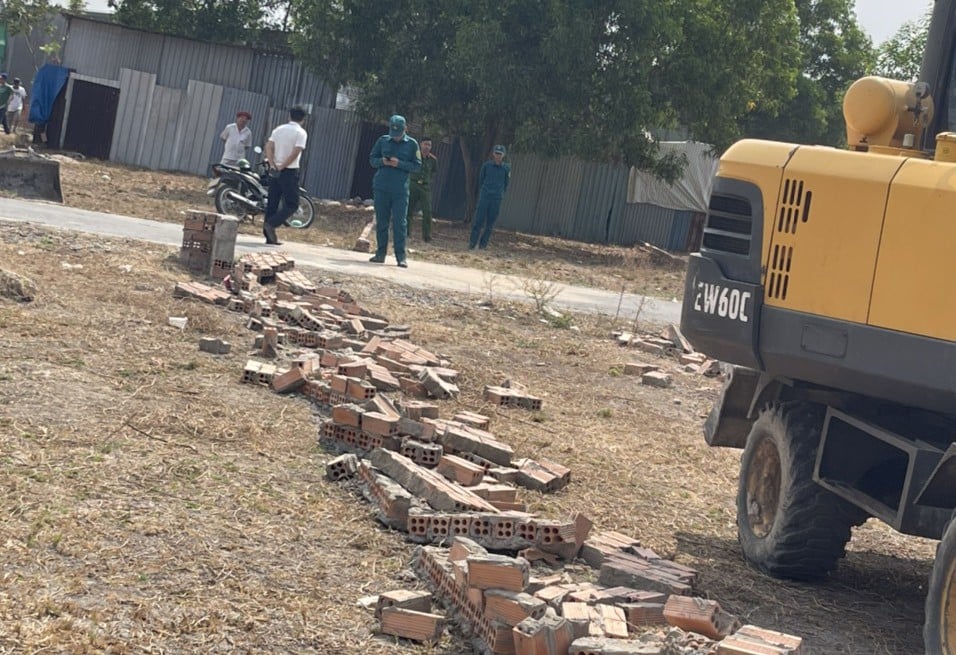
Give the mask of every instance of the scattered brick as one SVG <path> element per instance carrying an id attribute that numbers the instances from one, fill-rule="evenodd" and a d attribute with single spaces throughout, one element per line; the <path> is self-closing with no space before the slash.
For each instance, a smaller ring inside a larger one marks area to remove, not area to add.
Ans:
<path id="1" fill-rule="evenodd" d="M 573 640 L 567 655 L 662 655 L 661 645 L 639 640 L 614 639 L 591 637 L 584 637 Z"/>
<path id="2" fill-rule="evenodd" d="M 394 607 L 387 607 L 382 610 L 380 627 L 382 633 L 422 642 L 437 642 L 440 638 L 445 629 L 445 618 L 440 615 Z"/>
<path id="3" fill-rule="evenodd" d="M 362 414 L 361 421 L 361 426 L 364 431 L 381 436 L 392 436 L 398 434 L 399 419 L 376 411 L 367 411 Z"/>
<path id="4" fill-rule="evenodd" d="M 513 558 L 500 555 L 487 554 L 489 555 L 472 555 L 467 558 L 467 578 L 469 586 L 479 589 L 494 589 L 521 592 L 527 584 L 530 573 L 530 564 L 522 558 Z"/>
<path id="5" fill-rule="evenodd" d="M 713 639 L 722 639 L 737 630 L 740 624 L 737 618 L 723 611 L 717 601 L 694 597 L 671 595 L 665 604 L 664 611 L 664 617 L 669 624 L 687 631 L 698 633 Z"/>
<path id="6" fill-rule="evenodd" d="M 294 366 L 286 371 L 273 377 L 272 382 L 272 389 L 278 393 L 289 393 L 297 390 L 304 385 L 307 379 L 301 368 Z"/>
<path id="7" fill-rule="evenodd" d="M 518 407 L 536 411 L 542 409 L 542 400 L 537 397 L 525 394 L 519 391 L 501 386 L 487 385 L 484 390 L 484 399 L 489 402 L 497 406 L 506 407 Z"/>
<path id="8" fill-rule="evenodd" d="M 326 475 L 329 480 L 336 481 L 354 477 L 358 470 L 359 464 L 358 458 L 353 454 L 343 454 L 329 461 L 326 467 Z"/>
<path id="9" fill-rule="evenodd" d="M 647 373 L 660 370 L 660 366 L 641 362 L 630 362 L 625 364 L 624 371 L 624 375 L 633 375 L 642 376 Z"/>
<path id="10" fill-rule="evenodd" d="M 546 493 L 557 491 L 567 486 L 570 482 L 570 469 L 549 460 L 544 459 L 537 461 L 525 457 L 512 463 L 518 468 L 517 483 L 530 489 Z"/>
<path id="11" fill-rule="evenodd" d="M 231 343 L 217 338 L 201 338 L 199 342 L 199 347 L 200 351 L 207 352 L 214 354 L 228 354 L 231 350 Z"/>
<path id="12" fill-rule="evenodd" d="M 426 398 L 429 394 L 425 385 L 420 381 L 412 378 L 404 377 L 400 377 L 399 380 L 400 389 L 404 393 L 415 398 Z"/>
<path id="13" fill-rule="evenodd" d="M 641 375 L 641 380 L 643 385 L 665 388 L 669 388 L 672 384 L 672 379 L 670 375 L 661 371 L 651 371 Z"/>
<path id="14" fill-rule="evenodd" d="M 441 445 L 437 444 L 420 442 L 413 439 L 405 439 L 400 446 L 400 453 L 417 464 L 429 468 L 435 468 L 443 455 L 443 450 Z"/>
<path id="15" fill-rule="evenodd" d="M 643 628 L 649 626 L 666 624 L 667 622 L 664 616 L 664 602 L 638 602 L 636 603 L 622 603 L 618 605 L 624 612 L 628 626 L 634 631 L 638 631 Z"/>
<path id="16" fill-rule="evenodd" d="M 442 444 L 446 451 L 451 453 L 470 452 L 502 466 L 510 466 L 514 453 L 513 448 L 509 445 L 494 438 L 491 433 L 464 426 L 447 425 L 445 430 L 438 438 L 438 442 Z"/>
<path id="17" fill-rule="evenodd" d="M 660 337 L 680 349 L 682 353 L 694 353 L 694 348 L 682 333 L 678 326 L 674 324 L 670 324 L 660 333 Z"/>
<path id="18" fill-rule="evenodd" d="M 768 630 L 751 625 L 744 625 L 736 632 L 723 640 L 717 645 L 716 655 L 797 655 L 801 652 L 802 638 L 779 632 Z"/>
<path id="19" fill-rule="evenodd" d="M 414 400 L 407 400 L 400 403 L 399 411 L 408 418 L 419 421 L 424 418 L 428 418 L 435 419 L 439 418 L 439 407 L 433 403 Z"/>
<path id="20" fill-rule="evenodd" d="M 552 608 L 548 608 L 541 618 L 528 618 L 515 626 L 513 632 L 515 651 L 515 655 L 565 655 L 570 647 L 573 637 L 572 627 L 566 619 L 557 615 Z"/>
<path id="21" fill-rule="evenodd" d="M 544 616 L 547 606 L 542 600 L 524 592 L 507 591 L 500 589 L 489 589 L 484 592 L 484 610 L 485 616 L 493 620 L 498 620 L 509 626 L 514 626 L 529 618 L 535 618 L 539 619 Z"/>
<path id="22" fill-rule="evenodd" d="M 692 582 L 685 577 L 677 575 L 666 567 L 657 565 L 656 561 L 647 560 L 633 555 L 613 555 L 604 561 L 600 569 L 599 578 L 599 583 L 608 586 L 628 586 L 636 589 L 654 591 L 683 595 L 690 594 L 693 589 Z"/>
<path id="23" fill-rule="evenodd" d="M 484 469 L 481 467 L 454 455 L 444 454 L 440 459 L 435 470 L 448 479 L 458 483 L 466 487 L 472 487 L 480 483 L 484 476 Z"/>
<path id="24" fill-rule="evenodd" d="M 483 415 L 468 411 L 461 411 L 453 416 L 453 420 L 481 430 L 487 430 L 490 424 L 490 418 Z"/>
<path id="25" fill-rule="evenodd" d="M 421 612 L 431 612 L 432 606 L 432 593 L 425 591 L 397 590 L 383 593 L 379 595 L 376 605 L 375 614 L 376 618 L 380 618 L 383 610 L 389 607 L 393 607 Z"/>
<path id="26" fill-rule="evenodd" d="M 337 404 L 332 407 L 332 420 L 337 424 L 356 427 L 361 427 L 361 422 L 364 409 L 360 406 L 353 403 Z"/>
<path id="27" fill-rule="evenodd" d="M 458 386 L 442 378 L 434 367 L 425 367 L 420 374 L 419 379 L 431 396 L 440 399 L 444 399 L 457 398 L 460 392 Z"/>

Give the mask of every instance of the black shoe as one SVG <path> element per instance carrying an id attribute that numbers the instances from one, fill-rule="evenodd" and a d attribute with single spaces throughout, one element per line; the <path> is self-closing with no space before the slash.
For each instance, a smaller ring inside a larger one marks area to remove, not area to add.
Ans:
<path id="1" fill-rule="evenodd" d="M 263 229 L 263 233 L 266 238 L 266 245 L 282 245 L 278 240 L 274 226 L 268 224 L 264 224 Z"/>
<path id="2" fill-rule="evenodd" d="M 397 263 L 398 267 L 407 268 L 408 268 L 408 264 L 407 264 L 406 260 L 399 260 Z"/>
<path id="3" fill-rule="evenodd" d="M 384 263 L 386 258 L 375 255 L 369 259 L 369 262 L 376 263 Z"/>

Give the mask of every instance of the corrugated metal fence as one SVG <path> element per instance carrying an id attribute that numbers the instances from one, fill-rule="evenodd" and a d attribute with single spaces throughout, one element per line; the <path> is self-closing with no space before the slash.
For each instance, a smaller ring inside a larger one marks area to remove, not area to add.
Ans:
<path id="1" fill-rule="evenodd" d="M 583 242 L 625 245 L 646 242 L 665 249 L 680 251 L 694 248 L 694 224 L 700 217 L 689 211 L 678 211 L 647 204 L 627 204 L 628 169 L 622 165 L 587 163 L 570 157 L 553 159 L 527 154 L 513 154 L 508 156 L 512 164 L 512 176 L 498 222 L 498 227 L 524 233 L 561 237 Z M 457 140 L 436 146 L 439 163 L 433 201 L 436 215 L 455 220 L 465 220 L 464 166 Z M 474 161 L 475 171 L 482 161 Z"/>

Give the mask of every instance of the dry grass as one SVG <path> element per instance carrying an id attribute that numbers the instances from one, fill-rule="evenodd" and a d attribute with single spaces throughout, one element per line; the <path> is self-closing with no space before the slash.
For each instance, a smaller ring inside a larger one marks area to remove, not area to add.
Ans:
<path id="1" fill-rule="evenodd" d="M 318 449 L 313 409 L 304 401 L 238 383 L 252 335 L 237 314 L 172 297 L 174 281 L 187 279 L 171 250 L 138 242 L 97 239 L 0 223 L 0 258 L 4 267 L 37 283 L 37 297 L 29 303 L 0 300 L 0 653 L 216 653 L 467 653 L 471 649 L 456 637 L 430 649 L 375 636 L 373 616 L 355 604 L 362 596 L 414 585 L 403 576 L 412 549 L 396 534 L 380 529 L 352 489 L 323 480 L 323 464 L 330 456 Z M 618 373 L 634 356 L 613 345 L 608 318 L 574 317 L 579 331 L 551 328 L 526 304 L 481 305 L 482 297 L 413 290 L 376 280 L 354 279 L 328 281 L 345 287 L 364 305 L 412 328 L 414 341 L 449 358 L 461 374 L 462 398 L 441 403 L 443 417 L 462 407 L 493 416 L 492 430 L 524 456 L 552 458 L 573 468 L 573 486 L 558 495 L 523 494 L 534 510 L 556 519 L 584 511 L 600 529 L 615 529 L 638 537 L 649 547 L 701 571 L 700 591 L 751 622 L 805 636 L 809 653 L 918 653 L 923 588 L 934 546 L 870 523 L 857 531 L 848 559 L 826 585 L 799 585 L 766 579 L 743 565 L 734 539 L 737 452 L 707 449 L 700 436 L 701 421 L 716 394 L 717 382 L 679 373 L 673 390 L 652 389 Z M 480 388 L 508 376 L 544 399 L 543 411 L 498 410 L 482 403 Z M 199 336 L 223 337 L 233 342 L 233 353 L 218 357 L 197 351 Z M 184 332 L 166 325 L 169 315 L 189 318 Z"/>
<path id="2" fill-rule="evenodd" d="M 467 266 L 496 273 L 520 275 L 569 284 L 666 297 L 682 298 L 683 268 L 681 264 L 655 261 L 651 255 L 639 249 L 580 243 L 554 238 L 532 236 L 497 230 L 490 249 L 479 254 L 467 250 L 469 227 L 457 222 L 436 220 L 433 230 L 433 241 L 425 244 L 420 238 L 420 218 L 415 218 L 411 238 L 412 259 Z M 61 166 L 61 179 L 65 203 L 71 207 L 180 223 L 184 207 L 212 207 L 212 199 L 205 195 L 206 179 L 192 175 L 143 170 L 96 160 L 76 161 L 65 159 Z M 372 214 L 368 209 L 342 204 L 332 206 L 319 204 L 317 223 L 306 231 L 282 230 L 282 239 L 350 248 Z M 258 235 L 261 231 L 261 216 L 257 225 L 243 225 L 241 232 Z"/>

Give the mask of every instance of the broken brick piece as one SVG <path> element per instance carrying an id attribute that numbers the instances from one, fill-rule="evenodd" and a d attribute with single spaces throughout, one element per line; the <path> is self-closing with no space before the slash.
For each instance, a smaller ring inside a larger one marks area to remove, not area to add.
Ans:
<path id="1" fill-rule="evenodd" d="M 733 633 L 740 625 L 736 617 L 723 611 L 716 601 L 695 597 L 671 595 L 665 604 L 664 611 L 664 616 L 669 624 L 687 631 L 695 632 L 713 639 L 721 639 Z"/>
<path id="2" fill-rule="evenodd" d="M 304 385 L 307 379 L 301 368 L 294 366 L 290 369 L 280 374 L 274 376 L 271 382 L 274 391 L 278 393 L 288 393 L 296 390 Z"/>
<path id="3" fill-rule="evenodd" d="M 359 464 L 358 459 L 354 454 L 343 454 L 328 462 L 326 466 L 326 474 L 329 480 L 334 481 L 342 479 L 354 477 L 358 469 Z"/>
<path id="4" fill-rule="evenodd" d="M 750 625 L 744 625 L 736 632 L 723 640 L 718 645 L 716 655 L 797 655 L 801 652 L 802 638 Z"/>
<path id="5" fill-rule="evenodd" d="M 431 611 L 432 599 L 432 594 L 426 591 L 396 590 L 383 593 L 379 595 L 376 606 L 375 615 L 378 619 L 381 616 L 382 610 L 388 607 L 396 607 L 404 609 L 427 613 Z"/>

